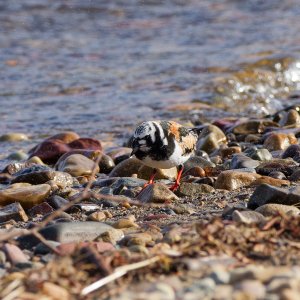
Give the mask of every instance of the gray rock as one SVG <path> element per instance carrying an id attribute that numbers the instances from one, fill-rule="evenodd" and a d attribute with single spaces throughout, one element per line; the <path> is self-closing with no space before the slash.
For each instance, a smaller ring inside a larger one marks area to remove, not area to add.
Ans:
<path id="1" fill-rule="evenodd" d="M 114 167 L 114 169 L 110 172 L 109 176 L 112 177 L 130 177 L 134 174 L 137 174 L 139 170 L 140 167 L 143 166 L 143 163 L 139 160 L 133 157 L 124 160 Z"/>
<path id="2" fill-rule="evenodd" d="M 255 190 L 253 194 L 252 194 L 248 203 L 248 208 L 252 209 L 256 209 L 258 207 L 268 203 L 290 204 L 292 204 L 287 202 L 289 191 L 286 189 L 276 187 L 266 184 L 260 184 Z"/>
<path id="3" fill-rule="evenodd" d="M 260 163 L 257 161 L 250 158 L 249 157 L 242 154 L 234 154 L 231 160 L 230 169 L 250 168 L 256 168 Z"/>
<path id="4" fill-rule="evenodd" d="M 268 161 L 272 159 L 272 155 L 269 151 L 268 149 L 263 148 L 261 149 L 257 149 L 252 151 L 249 156 L 253 159 L 255 160 L 262 161 Z"/>
<path id="5" fill-rule="evenodd" d="M 190 157 L 188 161 L 184 163 L 184 170 L 187 171 L 192 168 L 195 167 L 200 167 L 204 169 L 207 167 L 215 167 L 215 164 L 210 161 L 209 161 L 202 157 L 196 156 Z"/>
<path id="6" fill-rule="evenodd" d="M 210 279 L 211 277 L 217 285 L 222 284 L 228 284 L 230 279 L 230 275 L 229 274 L 225 269 L 221 268 L 217 268 L 217 269 L 213 271 L 210 275 Z"/>
<path id="7" fill-rule="evenodd" d="M 264 285 L 264 284 L 257 280 L 252 280 L 248 279 L 241 282 L 236 285 L 236 289 L 242 292 L 250 298 L 247 299 L 264 299 L 266 293 L 266 289 Z"/>
<path id="8" fill-rule="evenodd" d="M 54 209 L 58 209 L 62 207 L 68 203 L 69 203 L 69 201 L 57 195 L 54 195 L 50 197 L 47 201 Z"/>
<path id="9" fill-rule="evenodd" d="M 34 251 L 34 254 L 39 254 L 44 255 L 50 253 L 52 253 L 52 250 L 44 244 L 43 243 L 39 243 L 36 247 Z M 61 243 L 54 241 L 48 240 L 47 243 L 53 247 L 56 248 L 57 246 L 61 244 Z"/>
<path id="10" fill-rule="evenodd" d="M 102 234 L 108 231 L 114 231 L 115 229 L 109 225 L 99 222 L 93 222 L 90 221 L 86 222 L 76 222 L 60 223 L 43 228 L 39 232 L 45 239 L 55 241 L 62 243 L 74 242 L 89 241 L 93 240 Z M 30 248 L 38 244 L 39 240 L 33 235 L 22 236 L 23 237 L 18 238 L 19 243 L 22 248 Z"/>
<path id="11" fill-rule="evenodd" d="M 113 160 L 110 156 L 103 154 L 102 155 L 101 159 L 99 163 L 100 171 L 102 173 L 107 174 L 111 172 L 115 166 L 115 164 Z"/>
<path id="12" fill-rule="evenodd" d="M 266 221 L 265 217 L 260 213 L 256 211 L 241 211 L 235 210 L 232 215 L 232 220 L 238 222 L 246 224 L 264 224 Z"/>

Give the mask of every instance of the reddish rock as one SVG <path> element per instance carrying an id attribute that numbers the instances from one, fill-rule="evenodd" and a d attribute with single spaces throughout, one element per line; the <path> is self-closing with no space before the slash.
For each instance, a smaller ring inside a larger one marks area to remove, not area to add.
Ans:
<path id="1" fill-rule="evenodd" d="M 20 249 L 20 248 L 15 245 L 7 243 L 5 245 L 4 243 L 3 249 L 7 256 L 7 257 L 12 264 L 14 265 L 18 263 L 24 263 L 28 262 L 28 258 L 25 255 Z"/>
<path id="2" fill-rule="evenodd" d="M 48 140 L 57 139 L 63 141 L 65 143 L 70 143 L 74 141 L 75 140 L 79 139 L 80 137 L 77 133 L 70 131 L 65 131 L 52 136 L 49 138 L 48 139 Z"/>
<path id="3" fill-rule="evenodd" d="M 41 143 L 34 148 L 29 151 L 30 157 L 36 156 L 38 157 L 44 162 L 48 164 L 54 164 L 62 155 L 71 150 L 69 146 L 62 141 L 57 139 L 54 139 L 50 140 L 46 140 Z"/>
<path id="4" fill-rule="evenodd" d="M 50 213 L 53 212 L 53 208 L 46 202 L 44 202 L 37 205 L 36 205 L 30 209 L 28 213 L 32 216 L 39 215 L 45 215 Z"/>
<path id="5" fill-rule="evenodd" d="M 73 253 L 74 253 L 75 250 L 83 248 L 89 246 L 94 246 L 99 253 L 102 253 L 106 251 L 114 250 L 114 246 L 110 243 L 106 242 L 91 242 L 93 243 L 86 242 L 82 242 L 78 243 L 74 242 L 69 242 L 71 243 L 64 243 L 58 246 L 57 245 L 57 250 L 59 250 L 60 254 L 63 255 L 69 255 Z"/>
<path id="6" fill-rule="evenodd" d="M 90 138 L 82 138 L 75 140 L 67 145 L 72 149 L 80 149 L 97 150 L 102 150 L 102 147 L 100 141 Z"/>

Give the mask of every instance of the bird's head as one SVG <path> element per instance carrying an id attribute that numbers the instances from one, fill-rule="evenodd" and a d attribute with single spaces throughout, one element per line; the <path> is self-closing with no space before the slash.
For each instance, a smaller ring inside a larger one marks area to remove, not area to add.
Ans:
<path id="1" fill-rule="evenodd" d="M 132 147 L 133 151 L 132 150 L 131 156 L 135 154 L 139 151 L 145 153 L 149 152 L 155 141 L 155 134 L 156 130 L 152 122 L 144 122 L 138 126 L 135 131 L 133 137 L 132 143 Z"/>

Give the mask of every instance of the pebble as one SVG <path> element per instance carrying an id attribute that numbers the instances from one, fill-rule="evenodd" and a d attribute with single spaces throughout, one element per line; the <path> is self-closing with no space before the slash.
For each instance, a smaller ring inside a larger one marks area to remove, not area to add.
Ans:
<path id="1" fill-rule="evenodd" d="M 282 155 L 283 160 L 284 159 L 287 158 L 291 157 L 289 158 L 299 157 L 300 155 L 300 145 L 298 144 L 293 144 L 295 145 L 291 145 L 287 148 L 285 150 Z"/>
<path id="2" fill-rule="evenodd" d="M 149 255 L 149 251 L 145 246 L 139 245 L 132 245 L 134 246 L 130 246 L 128 249 L 132 252 L 140 253 L 145 255 L 147 256 Z"/>
<path id="3" fill-rule="evenodd" d="M 58 223 L 54 225 L 47 226 L 39 231 L 40 233 L 45 239 L 55 241 L 62 243 L 74 242 L 91 241 L 98 237 L 105 232 L 114 231 L 115 229 L 109 225 L 99 222 L 94 222 L 88 221 L 86 222 L 76 222 Z M 39 243 L 38 239 L 32 235 L 23 236 L 18 239 L 19 243 L 22 248 L 31 248 Z"/>
<path id="4" fill-rule="evenodd" d="M 143 166 L 142 162 L 139 160 L 133 157 L 126 159 L 118 164 L 114 168 L 110 173 L 109 176 L 112 177 L 130 177 L 134 174 L 138 174 L 139 169 Z"/>
<path id="5" fill-rule="evenodd" d="M 96 211 L 98 212 L 94 212 L 88 216 L 88 220 L 91 221 L 95 221 L 100 222 L 105 221 L 107 217 L 104 212 L 98 211 L 100 212 Z"/>
<path id="6" fill-rule="evenodd" d="M 115 164 L 112 158 L 109 156 L 103 153 L 99 163 L 100 171 L 102 173 L 107 174 L 111 172 L 115 166 Z"/>
<path id="7" fill-rule="evenodd" d="M 34 250 L 34 254 L 36 255 L 37 254 L 44 255 L 52 252 L 52 249 L 51 249 L 43 243 L 39 242 L 41 243 L 38 243 Z M 47 244 L 51 245 L 54 249 L 55 248 L 61 244 L 61 243 L 55 241 L 47 240 Z"/>
<path id="8" fill-rule="evenodd" d="M 14 142 L 25 141 L 29 139 L 27 135 L 22 133 L 6 133 L 8 134 L 1 135 L 0 138 L 0 142 Z"/>
<path id="9" fill-rule="evenodd" d="M 28 154 L 24 153 L 26 152 L 21 151 L 17 151 L 12 153 L 6 158 L 9 160 L 14 160 L 19 161 L 26 160 L 28 158 Z"/>
<path id="10" fill-rule="evenodd" d="M 4 205 L 12 203 L 17 201 L 21 204 L 23 208 L 30 208 L 37 204 L 41 203 L 47 198 L 50 193 L 51 187 L 47 184 L 31 185 L 27 183 L 15 183 L 4 189 L 0 189 L 0 205 Z"/>
<path id="11" fill-rule="evenodd" d="M 188 161 L 184 163 L 184 171 L 187 172 L 191 169 L 197 167 L 199 167 L 203 169 L 207 168 L 211 168 L 215 167 L 215 164 L 210 161 L 205 159 L 205 158 L 197 156 L 193 156 L 187 160 Z"/>
<path id="12" fill-rule="evenodd" d="M 192 183 L 182 182 L 179 187 L 175 193 L 177 196 L 182 197 L 198 197 L 202 194 L 212 193 L 214 190 L 214 188 L 212 186 L 205 184 Z"/>
<path id="13" fill-rule="evenodd" d="M 269 151 L 268 149 L 263 148 L 261 149 L 256 149 L 250 152 L 249 155 L 252 159 L 260 161 L 267 161 L 272 160 L 272 155 Z"/>
<path id="14" fill-rule="evenodd" d="M 78 176 L 86 176 L 91 175 L 94 168 L 95 168 L 95 172 L 98 173 L 99 171 L 99 166 L 95 166 L 95 162 L 90 159 L 80 154 L 74 154 L 69 156 L 64 160 L 60 161 L 60 162 L 56 167 L 58 171 L 66 172 L 75 177 Z"/>
<path id="15" fill-rule="evenodd" d="M 29 183 L 34 185 L 46 183 L 51 180 L 58 186 L 61 188 L 64 188 L 68 186 L 72 186 L 73 184 L 73 179 L 71 175 L 67 173 L 63 172 L 59 172 L 50 170 L 46 170 L 44 171 L 40 171 L 23 174 L 17 176 L 10 182 L 15 183 L 23 182 L 28 183 Z"/>
<path id="16" fill-rule="evenodd" d="M 42 160 L 38 157 L 36 156 L 34 156 L 30 158 L 26 161 L 26 163 L 31 164 L 45 165 Z"/>
<path id="17" fill-rule="evenodd" d="M 226 136 L 225 135 L 221 129 L 214 125 L 207 125 L 202 131 L 199 136 L 198 143 L 197 141 L 196 149 L 197 151 L 202 150 L 210 154 L 214 151 L 220 148 L 221 145 L 225 145 L 227 142 Z"/>
<path id="18" fill-rule="evenodd" d="M 2 223 L 10 220 L 11 219 L 15 220 L 16 221 L 24 221 L 24 222 L 28 221 L 28 217 L 20 204 L 21 203 L 15 202 L 0 208 L 0 223 Z"/>
<path id="19" fill-rule="evenodd" d="M 215 267 L 213 272 L 210 274 L 210 278 L 212 278 L 217 285 L 224 284 L 228 284 L 230 279 L 230 277 L 229 272 L 224 269 L 226 268 L 220 267 Z M 219 286 L 218 287 L 219 289 Z"/>
<path id="20" fill-rule="evenodd" d="M 284 150 L 289 146 L 292 144 L 297 144 L 297 139 L 294 134 L 290 133 L 289 134 L 279 133 L 273 132 L 266 138 L 263 145 L 264 145 L 264 147 L 270 151 L 279 150 Z"/>
<path id="21" fill-rule="evenodd" d="M 268 175 L 272 172 L 281 172 L 285 174 L 285 176 L 290 176 L 297 167 L 299 163 L 297 163 L 291 159 L 273 159 L 273 160 L 266 162 L 261 162 L 257 168 L 256 166 L 256 171 L 258 174 L 270 176 Z"/>
<path id="22" fill-rule="evenodd" d="M 229 130 L 235 134 L 244 135 L 255 134 L 264 132 L 265 128 L 271 126 L 278 127 L 278 125 L 276 123 L 269 120 L 248 120 L 240 122 L 229 129 Z"/>
<path id="23" fill-rule="evenodd" d="M 221 147 L 219 151 L 222 158 L 228 158 L 235 154 L 240 153 L 241 153 L 241 147 L 237 146 L 229 146 L 231 147 L 224 148 L 222 149 Z"/>
<path id="24" fill-rule="evenodd" d="M 175 180 L 177 177 L 177 168 L 175 167 L 167 169 L 156 169 L 157 171 L 156 170 L 155 180 L 160 179 L 164 179 Z M 153 170 L 154 169 L 144 165 L 140 167 L 137 174 L 139 178 L 147 180 L 149 180 L 149 179 L 153 172 Z"/>
<path id="25" fill-rule="evenodd" d="M 243 154 L 234 154 L 232 157 L 230 165 L 230 169 L 250 168 L 256 168 L 260 163 L 256 160 L 252 159 L 247 156 Z"/>
<path id="26" fill-rule="evenodd" d="M 289 189 L 291 190 L 275 187 L 267 184 L 263 184 L 258 186 L 253 193 L 250 198 L 248 205 L 249 209 L 254 209 L 265 204 L 272 203 L 282 204 L 289 205 L 296 205 L 300 203 L 300 187 L 296 187 Z"/>
<path id="27" fill-rule="evenodd" d="M 270 216 L 275 216 L 279 214 L 284 214 L 291 215 L 295 216 L 300 214 L 300 209 L 294 206 L 280 204 L 270 203 L 271 204 L 266 204 L 259 207 L 254 210 L 267 217 Z"/>
<path id="28" fill-rule="evenodd" d="M 263 224 L 267 221 L 266 220 L 263 214 L 256 210 L 257 211 L 242 211 L 234 210 L 232 214 L 232 220 L 238 222 L 246 224 Z"/>
<path id="29" fill-rule="evenodd" d="M 50 297 L 51 299 L 56 300 L 63 300 L 61 299 L 67 300 L 71 299 L 71 295 L 69 293 L 65 288 L 51 282 L 47 282 L 43 282 L 41 289 L 42 293 Z"/>
<path id="30" fill-rule="evenodd" d="M 42 202 L 44 203 L 41 203 L 32 207 L 28 212 L 28 213 L 30 216 L 43 215 L 49 214 L 53 212 L 53 208 L 46 202 Z"/>
<path id="31" fill-rule="evenodd" d="M 241 172 L 231 170 L 227 170 L 220 173 L 220 175 L 218 176 L 214 186 L 217 189 L 223 189 L 231 191 L 239 188 L 244 186 L 248 186 L 257 179 L 260 178 L 261 175 L 255 173 Z"/>
<path id="32" fill-rule="evenodd" d="M 5 243 L 2 248 L 5 253 L 8 260 L 14 265 L 19 264 L 26 263 L 29 261 L 27 257 L 20 248 L 15 245 L 7 243 Z"/>
<path id="33" fill-rule="evenodd" d="M 202 178 L 205 177 L 205 172 L 202 167 L 196 166 L 191 168 L 185 172 L 184 172 L 183 176 L 189 176 L 198 177 Z"/>
<path id="34" fill-rule="evenodd" d="M 145 203 L 153 202 L 154 203 L 163 203 L 167 201 L 171 201 L 179 199 L 178 198 L 173 192 L 169 190 L 169 189 L 165 184 L 159 183 L 154 183 L 156 184 L 151 184 L 142 190 L 140 194 L 138 194 L 137 199 Z"/>
<path id="35" fill-rule="evenodd" d="M 54 195 L 49 198 L 48 198 L 47 202 L 55 209 L 58 209 L 62 207 L 68 203 L 69 203 L 69 201 L 57 195 Z"/>
<path id="36" fill-rule="evenodd" d="M 129 228 L 134 227 L 139 227 L 134 221 L 134 219 L 130 218 L 123 218 L 125 219 L 121 219 L 115 222 L 112 226 L 117 229 Z"/>
<path id="37" fill-rule="evenodd" d="M 248 298 L 249 299 L 264 299 L 266 293 L 266 289 L 264 285 L 260 281 L 256 280 L 247 279 L 240 282 L 234 287 L 238 290 L 244 293 Z"/>

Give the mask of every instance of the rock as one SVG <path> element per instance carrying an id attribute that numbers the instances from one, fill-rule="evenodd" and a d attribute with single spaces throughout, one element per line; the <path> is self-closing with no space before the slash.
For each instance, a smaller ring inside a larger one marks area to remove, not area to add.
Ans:
<path id="1" fill-rule="evenodd" d="M 271 203 L 288 204 L 292 204 L 287 202 L 289 192 L 288 190 L 276 187 L 266 184 L 262 184 L 256 188 L 253 194 L 252 194 L 248 203 L 248 208 L 252 209 L 256 209 L 256 208 L 265 204 Z"/>
<path id="2" fill-rule="evenodd" d="M 175 180 L 177 177 L 177 168 L 175 167 L 168 169 L 157 169 L 155 179 L 164 179 Z M 150 177 L 153 172 L 153 168 L 143 165 L 139 168 L 137 175 L 138 173 L 138 178 L 149 180 Z"/>
<path id="3" fill-rule="evenodd" d="M 264 282 L 268 281 L 274 274 L 274 268 L 270 267 L 266 267 L 261 265 L 250 265 L 246 267 L 236 268 L 230 271 L 230 283 L 233 284 L 240 282 L 244 280 L 258 280 Z"/>
<path id="4" fill-rule="evenodd" d="M 50 170 L 45 170 L 47 171 L 41 171 L 23 174 L 20 175 L 15 177 L 11 182 L 14 183 L 24 182 L 29 183 L 34 185 L 46 183 L 51 180 L 57 185 L 61 188 L 64 188 L 68 186 L 72 186 L 73 184 L 73 179 L 71 175 L 67 173 L 63 172 L 59 172 Z"/>
<path id="5" fill-rule="evenodd" d="M 59 133 L 48 138 L 48 140 L 50 140 L 57 139 L 63 141 L 65 143 L 69 143 L 80 138 L 80 136 L 76 133 L 72 131 L 65 131 L 60 133 Z"/>
<path id="6" fill-rule="evenodd" d="M 45 215 L 53 212 L 53 208 L 46 202 L 44 202 L 34 206 L 28 211 L 29 215 L 33 216 L 40 215 Z"/>
<path id="7" fill-rule="evenodd" d="M 295 169 L 289 178 L 290 181 L 296 182 L 300 180 L 300 169 L 296 169 L 296 171 Z"/>
<path id="8" fill-rule="evenodd" d="M 267 184 L 275 186 L 289 186 L 290 184 L 291 183 L 287 180 L 278 179 L 267 176 L 261 176 L 261 177 L 257 179 L 253 182 L 252 181 L 251 186 L 256 186 L 262 184 Z"/>
<path id="9" fill-rule="evenodd" d="M 261 133 L 264 132 L 265 128 L 268 127 L 272 126 L 273 127 L 278 127 L 278 124 L 272 121 L 268 120 L 247 120 L 243 122 L 241 122 L 233 126 L 233 127 L 229 130 L 235 134 L 245 135 Z"/>
<path id="10" fill-rule="evenodd" d="M 230 169 L 250 168 L 255 168 L 261 164 L 257 161 L 250 158 L 249 157 L 242 154 L 234 154 L 231 160 Z"/>
<path id="11" fill-rule="evenodd" d="M 215 189 L 211 186 L 206 184 L 202 184 L 192 183 L 182 182 L 179 187 L 177 191 L 176 190 L 176 195 L 180 197 L 193 197 L 193 198 L 198 196 L 198 197 L 202 194 L 212 193 L 214 190 Z"/>
<path id="12" fill-rule="evenodd" d="M 59 254 L 64 256 L 68 255 L 72 255 L 76 250 L 76 249 L 80 249 L 85 247 L 90 246 L 94 247 L 99 253 L 103 253 L 107 251 L 115 250 L 114 246 L 110 243 L 102 242 L 72 242 L 68 243 L 65 243 L 57 245 L 57 250 L 61 253 Z"/>
<path id="13" fill-rule="evenodd" d="M 288 134 L 273 132 L 272 133 L 268 135 L 268 136 L 265 140 L 263 145 L 266 148 L 270 151 L 279 150 L 283 150 L 285 149 L 292 144 L 297 144 L 297 139 L 294 134 L 290 133 Z"/>
<path id="14" fill-rule="evenodd" d="M 25 162 L 28 164 L 32 164 L 45 165 L 42 160 L 38 157 L 36 156 L 34 156 L 30 158 Z"/>
<path id="15" fill-rule="evenodd" d="M 131 154 L 132 150 L 132 148 L 130 147 L 116 147 L 118 148 L 114 148 L 109 151 L 106 152 L 107 155 L 111 157 L 114 160 L 115 164 L 119 157 L 124 156 L 129 156 Z"/>
<path id="16" fill-rule="evenodd" d="M 192 168 L 197 167 L 199 167 L 203 169 L 207 168 L 211 168 L 215 167 L 215 164 L 210 161 L 205 159 L 205 158 L 197 156 L 192 156 L 194 157 L 190 157 L 184 164 L 184 171 L 186 172 Z"/>
<path id="17" fill-rule="evenodd" d="M 210 279 L 211 277 L 217 285 L 224 284 L 228 284 L 230 279 L 230 275 L 229 274 L 225 269 L 226 268 L 220 267 L 216 267 L 210 275 Z"/>
<path id="18" fill-rule="evenodd" d="M 77 242 L 87 241 L 91 241 L 98 237 L 104 233 L 113 231 L 117 229 L 115 229 L 109 225 L 99 222 L 93 222 L 90 221 L 86 222 L 79 222 L 57 223 L 58 224 L 48 226 L 40 230 L 39 232 L 45 239 L 55 241 L 62 243 Z M 39 240 L 33 235 L 22 236 L 23 237 L 18 238 L 19 244 L 22 248 L 31 248 L 38 244 Z M 118 237 L 121 234 L 117 233 Z"/>
<path id="19" fill-rule="evenodd" d="M 51 171 L 51 168 L 45 165 L 32 164 L 24 163 L 14 163 L 16 164 L 11 164 L 6 167 L 5 170 L 6 170 L 10 173 L 8 174 L 13 174 L 14 176 L 15 177 L 35 172 L 46 171 Z"/>
<path id="20" fill-rule="evenodd" d="M 268 176 L 271 172 L 281 172 L 285 174 L 286 176 L 290 176 L 297 167 L 299 163 L 297 163 L 291 159 L 274 159 L 272 160 L 267 162 L 263 162 L 257 167 L 256 168 L 256 172 L 259 174 Z"/>
<path id="21" fill-rule="evenodd" d="M 69 146 L 65 143 L 62 141 L 58 139 L 52 139 L 50 140 L 46 140 L 41 143 L 29 151 L 30 157 L 31 158 L 35 156 L 39 157 L 42 161 L 48 164 L 54 164 L 62 155 L 71 150 Z"/>
<path id="22" fill-rule="evenodd" d="M 91 160 L 95 161 L 102 153 L 100 150 L 94 150 L 78 149 L 74 149 L 76 150 L 71 150 L 61 156 L 56 163 L 54 167 L 56 170 L 57 168 L 57 166 L 63 161 L 67 159 L 67 157 L 72 156 L 70 155 L 78 154 L 82 155 Z"/>
<path id="23" fill-rule="evenodd" d="M 272 159 L 272 155 L 269 151 L 268 149 L 263 148 L 261 149 L 255 149 L 252 151 L 250 151 L 249 155 L 252 159 L 260 161 L 268 161 Z"/>
<path id="24" fill-rule="evenodd" d="M 101 222 L 105 220 L 106 220 L 107 217 L 105 213 L 101 211 L 97 211 L 95 212 L 94 212 L 88 216 L 88 220 L 93 221 Z"/>
<path id="25" fill-rule="evenodd" d="M 282 155 L 282 157 L 283 159 L 288 158 L 300 157 L 300 145 L 298 144 L 294 144 L 292 145 L 291 145 L 287 148 L 285 150 Z"/>
<path id="26" fill-rule="evenodd" d="M 25 183 L 17 183 L 11 185 L 7 188 L 0 190 L 0 205 L 4 205 L 9 204 L 15 202 L 20 202 L 23 208 L 30 208 L 37 204 L 41 203 L 47 198 L 50 193 L 51 188 L 49 184 L 32 185 Z"/>
<path id="27" fill-rule="evenodd" d="M 21 151 L 17 151 L 12 153 L 6 158 L 9 160 L 16 160 L 18 161 L 25 160 L 29 157 L 28 156 L 25 152 Z"/>
<path id="28" fill-rule="evenodd" d="M 205 177 L 205 172 L 201 167 L 195 166 L 197 167 L 193 167 L 186 171 L 183 176 L 187 176 L 200 177 Z"/>
<path id="29" fill-rule="evenodd" d="M 28 218 L 20 203 L 16 202 L 5 206 L 1 208 L 0 209 L 0 223 L 2 223 L 10 220 L 11 219 L 15 220 L 16 221 L 28 221 Z"/>
<path id="30" fill-rule="evenodd" d="M 86 176 L 91 175 L 94 168 L 96 168 L 96 173 L 100 172 L 99 171 L 99 166 L 95 166 L 95 162 L 80 154 L 74 154 L 69 156 L 64 160 L 62 161 L 56 166 L 57 170 L 68 173 L 75 177 L 78 176 Z"/>
<path id="31" fill-rule="evenodd" d="M 246 298 L 244 299 L 263 299 L 265 298 L 266 290 L 265 286 L 260 281 L 256 280 L 252 280 L 248 279 L 249 280 L 244 280 L 236 285 L 236 289 L 240 291 L 244 294 Z"/>
<path id="32" fill-rule="evenodd" d="M 291 109 L 285 113 L 283 117 L 279 122 L 279 125 L 282 126 L 289 126 L 289 128 L 292 127 L 299 127 L 300 125 L 300 117 L 298 111 L 296 111 L 295 109 Z"/>
<path id="33" fill-rule="evenodd" d="M 39 254 L 44 255 L 49 253 L 52 252 L 52 249 L 51 249 L 43 243 L 40 242 L 35 248 L 34 251 L 35 256 L 37 254 Z M 48 239 L 47 244 L 48 244 L 52 246 L 54 248 L 55 248 L 61 244 L 58 242 L 53 241 L 49 240 Z"/>
<path id="34" fill-rule="evenodd" d="M 202 132 L 200 133 L 198 141 L 196 147 L 197 150 L 202 150 L 206 151 L 209 155 L 211 153 L 215 150 L 220 148 L 220 146 L 226 144 L 227 140 L 225 135 L 221 129 L 214 125 L 207 125 L 207 126 L 203 128 Z"/>
<path id="35" fill-rule="evenodd" d="M 234 190 L 244 186 L 248 186 L 249 185 L 257 179 L 260 178 L 260 175 L 255 173 L 240 172 L 236 171 L 228 170 L 229 171 L 224 171 L 218 176 L 214 187 L 217 189 Z"/>
<path id="36" fill-rule="evenodd" d="M 141 192 L 137 197 L 138 200 L 145 203 L 153 202 L 154 203 L 163 203 L 167 201 L 171 201 L 179 199 L 178 198 L 173 192 L 169 190 L 169 188 L 165 185 L 161 183 L 154 183 L 156 184 L 151 184 L 144 188 Z"/>
<path id="37" fill-rule="evenodd" d="M 145 246 L 139 245 L 132 245 L 134 246 L 130 246 L 129 249 L 130 252 L 134 252 L 143 254 L 147 256 L 149 255 L 149 251 Z"/>
<path id="38" fill-rule="evenodd" d="M 249 224 L 254 224 L 252 223 L 259 224 L 264 224 L 266 221 L 264 215 L 256 211 L 241 211 L 235 210 L 232 214 L 232 220 L 240 223 Z"/>
<path id="39" fill-rule="evenodd" d="M 102 147 L 100 141 L 95 139 L 89 138 L 80 138 L 78 139 L 73 141 L 67 144 L 72 149 L 77 149 L 94 150 L 102 150 Z"/>
<path id="40" fill-rule="evenodd" d="M 128 218 L 124 218 L 119 220 L 112 225 L 114 228 L 119 229 L 134 227 L 140 227 L 135 223 L 135 219 L 134 216 L 129 216 Z"/>
<path id="41" fill-rule="evenodd" d="M 237 146 L 229 146 L 231 147 L 224 148 L 219 150 L 220 154 L 222 158 L 226 158 L 230 157 L 234 154 L 242 153 L 241 152 L 241 147 Z"/>
<path id="42" fill-rule="evenodd" d="M 124 238 L 124 234 L 122 230 L 120 229 L 113 229 L 115 230 L 110 230 L 105 232 L 100 235 L 99 239 L 105 242 L 111 243 L 113 245 L 117 245 L 115 244 Z"/>
<path id="43" fill-rule="evenodd" d="M 0 142 L 16 142 L 28 140 L 28 136 L 22 133 L 10 133 L 2 135 L 0 137 Z"/>
<path id="44" fill-rule="evenodd" d="M 74 207 L 78 213 L 78 211 L 89 212 L 95 212 L 101 209 L 100 206 L 94 203 L 86 202 L 82 202 L 84 203 L 77 203 L 73 205 L 73 209 Z"/>
<path id="45" fill-rule="evenodd" d="M 285 174 L 279 171 L 273 171 L 271 172 L 270 172 L 268 176 L 269 176 L 276 179 L 286 180 L 286 178 Z"/>
<path id="46" fill-rule="evenodd" d="M 71 299 L 71 295 L 69 293 L 65 288 L 55 284 L 51 282 L 46 282 L 43 282 L 41 290 L 43 294 L 47 295 L 48 296 L 52 299 L 55 300 L 59 300 L 63 299 L 67 300 Z"/>
<path id="47" fill-rule="evenodd" d="M 133 157 L 131 158 L 126 159 L 114 167 L 114 169 L 110 172 L 109 176 L 112 177 L 130 177 L 134 174 L 137 174 L 141 166 L 143 166 L 142 162 L 139 160 Z"/>
<path id="48" fill-rule="evenodd" d="M 25 255 L 20 249 L 20 248 L 15 245 L 7 243 L 5 243 L 2 249 L 3 249 L 6 254 L 6 256 L 10 262 L 14 265 L 19 264 L 26 263 L 29 261 L 27 257 Z"/>
<path id="49" fill-rule="evenodd" d="M 259 207 L 254 210 L 267 217 L 270 216 L 275 216 L 279 214 L 284 214 L 291 215 L 295 216 L 300 214 L 300 210 L 297 207 L 293 206 L 280 204 L 270 203 L 271 204 L 266 204 Z"/>
<path id="50" fill-rule="evenodd" d="M 115 166 L 115 164 L 113 160 L 110 156 L 103 154 L 102 155 L 101 159 L 99 163 L 100 171 L 102 173 L 107 174 L 111 172 Z"/>
<path id="51" fill-rule="evenodd" d="M 69 201 L 57 195 L 54 195 L 50 197 L 47 201 L 54 209 L 58 209 L 64 206 L 68 203 L 69 203 Z"/>

